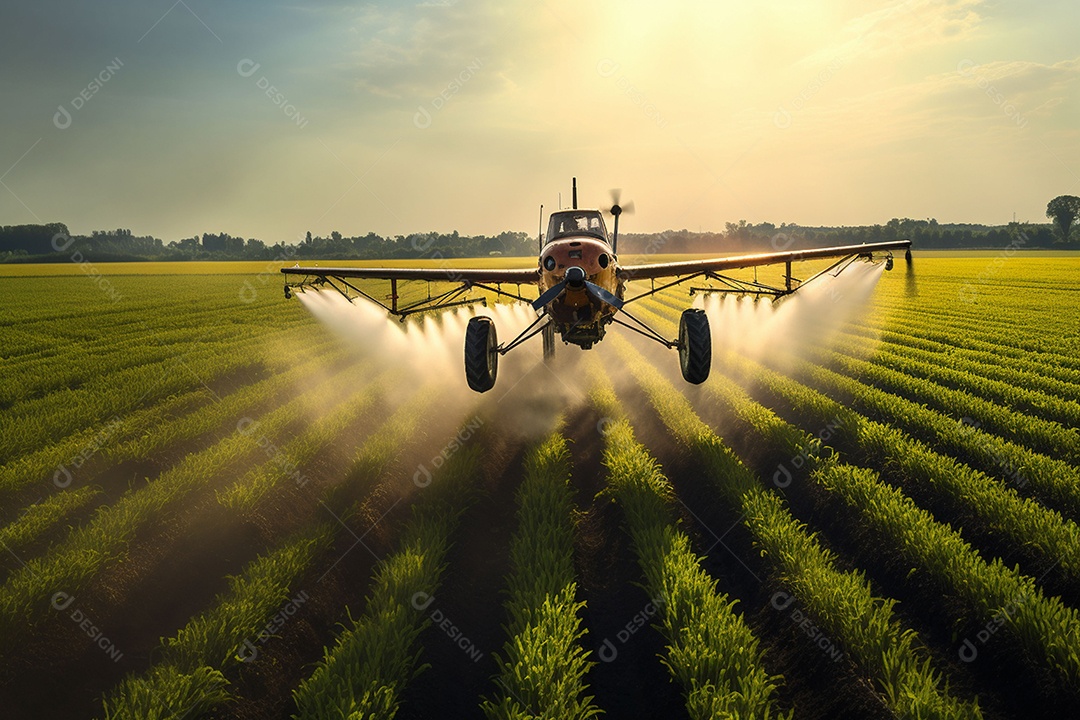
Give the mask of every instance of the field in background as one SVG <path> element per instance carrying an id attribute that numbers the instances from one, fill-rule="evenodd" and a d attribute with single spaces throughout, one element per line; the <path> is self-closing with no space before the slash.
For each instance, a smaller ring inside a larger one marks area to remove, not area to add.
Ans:
<path id="1" fill-rule="evenodd" d="M 370 260 L 341 260 L 313 261 L 296 259 L 285 261 L 223 261 L 125 262 L 91 264 L 92 269 L 78 262 L 65 262 L 34 264 L 9 263 L 0 265 L 0 278 L 81 275 L 87 274 L 112 276 L 117 275 L 219 275 L 228 274 L 247 275 L 276 272 L 282 267 L 296 265 L 321 265 L 325 267 L 372 267 L 385 266 L 388 261 Z M 527 257 L 449 258 L 439 260 L 423 259 L 395 259 L 390 264 L 401 267 L 451 267 L 515 268 L 536 266 L 536 256 Z M 1076 258 L 1079 253 L 1064 251 L 937 250 L 915 250 L 919 257 L 939 259 L 952 258 L 966 258 L 970 259 L 1006 257 L 1031 258 Z M 714 257 L 706 254 L 686 255 L 655 253 L 654 254 L 622 255 L 620 260 L 627 265 L 651 262 L 666 262 Z"/>
<path id="2" fill-rule="evenodd" d="M 465 309 L 418 328 L 326 296 L 284 301 L 278 264 L 244 263 L 0 266 L 0 364 L 0 702 L 6 717 L 324 718 L 343 709 L 387 717 L 590 717 L 710 717 L 725 712 L 802 718 L 1061 717 L 1080 703 L 1080 256 L 989 252 L 916 255 L 913 277 L 900 257 L 863 304 L 868 283 L 841 282 L 780 306 L 667 292 L 640 304 L 640 315 L 673 337 L 679 311 L 693 302 L 710 312 L 714 338 L 714 376 L 700 388 L 680 381 L 677 355 L 615 328 L 593 352 L 560 345 L 553 365 L 542 364 L 538 339 L 505 358 L 495 390 L 480 397 L 466 390 L 460 359 Z M 520 309 L 476 309 L 496 316 L 502 340 L 529 318 Z M 535 261 L 494 257 L 469 265 L 517 267 Z"/>

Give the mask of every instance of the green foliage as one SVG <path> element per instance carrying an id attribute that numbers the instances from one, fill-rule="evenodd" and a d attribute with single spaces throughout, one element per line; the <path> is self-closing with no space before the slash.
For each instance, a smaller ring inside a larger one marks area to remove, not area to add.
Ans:
<path id="1" fill-rule="evenodd" d="M 260 453 L 267 458 L 259 438 L 273 438 L 297 416 L 304 414 L 306 408 L 331 406 L 342 399 L 336 377 L 330 377 L 314 389 L 265 414 L 246 432 L 235 430 L 207 449 L 188 456 L 147 485 L 129 491 L 111 506 L 100 508 L 89 523 L 73 530 L 67 538 L 44 556 L 30 561 L 14 572 L 0 589 L 0 637 L 10 637 L 26 630 L 48 607 L 46 600 L 58 588 L 73 594 L 102 568 L 118 562 L 140 528 L 167 515 L 174 504 L 211 479 L 229 473 Z M 276 463 L 272 458 L 261 462 Z M 347 378 L 350 370 L 342 373 Z"/>
<path id="2" fill-rule="evenodd" d="M 874 471 L 829 462 L 814 472 L 814 478 L 861 514 L 866 525 L 912 567 L 910 573 L 925 577 L 943 592 L 963 602 L 980 623 L 995 617 L 1004 618 L 1006 626 L 1025 651 L 1038 658 L 1064 681 L 1074 686 L 1080 682 L 1080 616 L 1075 609 L 1065 606 L 1058 597 L 1046 597 L 1031 578 L 1005 566 L 999 558 L 987 563 L 951 528 L 938 522 L 899 491 L 881 482 Z"/>
<path id="3" fill-rule="evenodd" d="M 470 447 L 457 452 L 443 467 L 436 482 L 423 490 L 424 494 L 414 507 L 413 517 L 405 529 L 399 549 L 378 567 L 364 613 L 344 628 L 312 674 L 293 693 L 299 711 L 294 717 L 311 720 L 332 717 L 365 718 L 392 718 L 396 714 L 401 692 L 412 677 L 424 668 L 419 664 L 420 650 L 415 647 L 421 631 L 431 623 L 424 612 L 412 603 L 418 592 L 433 596 L 438 588 L 450 537 L 469 499 L 471 482 L 478 466 L 478 453 Z"/>
<path id="4" fill-rule="evenodd" d="M 715 581 L 708 577 L 690 548 L 689 539 L 671 525 L 669 503 L 671 488 L 643 447 L 634 441 L 628 424 L 621 422 L 608 431 L 609 450 L 605 454 L 616 496 L 626 511 L 629 524 L 646 578 L 646 586 L 661 606 L 662 630 L 669 643 L 665 665 L 684 689 L 692 717 L 714 717 L 714 713 L 736 717 L 767 717 L 776 712 L 774 696 L 775 680 L 765 673 L 757 641 L 743 620 L 734 611 L 734 604 L 717 591 Z"/>
<path id="5" fill-rule="evenodd" d="M 1068 195 L 1054 197 L 1048 204 L 1046 210 L 1046 217 L 1051 218 L 1059 231 L 1059 239 L 1067 243 L 1070 236 L 1070 230 L 1077 217 L 1080 216 L 1080 197 Z"/>
<path id="6" fill-rule="evenodd" d="M 354 378 L 346 378 L 342 384 L 355 388 L 347 397 L 346 401 L 335 407 L 325 416 L 308 427 L 304 433 L 278 449 L 280 461 L 273 463 L 263 464 L 251 469 L 238 481 L 226 490 L 216 492 L 220 504 L 235 510 L 250 510 L 277 485 L 299 472 L 296 468 L 303 467 L 313 459 L 351 424 L 361 417 L 370 413 L 373 405 L 382 397 L 392 373 L 385 374 L 367 385 L 361 380 L 371 370 L 363 366 Z M 297 480 L 293 482 L 305 482 L 307 479 Z"/>
<path id="7" fill-rule="evenodd" d="M 625 363 L 680 446 L 696 456 L 713 491 L 740 518 L 768 570 L 767 590 L 784 590 L 896 717 L 978 717 L 978 704 L 952 693 L 937 658 L 956 651 L 947 638 L 920 638 L 896 612 L 896 600 L 877 595 L 861 569 L 880 563 L 919 601 L 948 613 L 958 637 L 1003 620 L 993 642 L 1001 666 L 1021 669 L 1052 699 L 1080 685 L 1078 614 L 1044 589 L 1080 580 L 1080 475 L 1076 469 L 1080 387 L 1074 259 L 999 255 L 957 260 L 918 257 L 918 296 L 886 273 L 876 290 L 879 310 L 845 328 L 837 345 L 794 367 L 795 379 L 749 364 L 727 366 L 755 398 L 778 402 L 782 419 L 718 375 L 686 397 L 640 356 Z M 380 385 L 358 368 L 337 378 L 336 389 L 305 389 L 316 404 L 290 404 L 297 381 L 325 365 L 341 368 L 347 354 L 320 332 L 298 303 L 282 303 L 277 279 L 265 288 L 256 276 L 107 277 L 124 299 L 115 303 L 92 275 L 72 264 L 47 270 L 74 278 L 8 278 L 15 301 L 0 309 L 4 340 L 0 403 L 0 492 L 6 512 L 0 542 L 31 568 L 14 568 L 0 591 L 0 626 L 6 650 L 38 652 L 35 623 L 54 616 L 47 599 L 56 590 L 80 593 L 117 571 L 148 531 L 215 489 L 231 523 L 287 482 L 289 464 L 307 464 L 363 414 L 385 411 Z M 596 352 L 582 356 L 605 438 L 610 497 L 622 510 L 666 646 L 661 662 L 683 690 L 690 717 L 775 717 L 778 678 L 766 675 L 762 649 L 735 604 L 706 572 L 671 512 L 676 495 L 651 456 L 634 438 Z M 498 676 L 482 707 L 490 718 L 591 717 L 601 711 L 586 693 L 591 663 L 573 559 L 573 514 L 566 442 L 558 434 L 530 451 L 518 496 L 518 516 L 506 586 L 506 641 L 497 658 Z M 304 717 L 393 717 L 407 683 L 422 669 L 427 614 L 413 607 L 413 592 L 435 593 L 470 483 L 441 475 L 423 491 L 409 528 L 309 683 Z M 338 527 L 311 517 L 229 580 L 226 589 L 151 654 L 157 663 L 108 690 L 103 703 L 106 718 L 192 718 L 227 702 L 243 641 L 258 637 L 307 574 L 320 572 Z M 329 506 L 349 523 L 355 498 L 386 493 L 402 449 L 420 440 L 436 392 L 421 388 L 366 440 L 348 477 L 317 484 Z M 812 499 L 827 502 L 873 550 L 831 551 L 832 530 L 808 514 L 803 524 L 692 410 L 706 406 L 755 447 L 764 468 L 798 455 L 813 472 Z M 640 316 L 668 332 L 687 298 L 667 291 L 640 304 Z M 59 492 L 50 483 L 55 470 L 82 455 L 73 488 Z M 124 494 L 119 464 L 165 468 L 146 481 L 137 476 Z M 238 417 L 262 421 L 247 445 L 231 437 Z M 82 522 L 50 549 L 42 541 L 74 518 Z M 261 291 L 254 303 L 237 302 L 244 281 Z M 1008 549 L 1008 563 L 978 552 L 980 545 Z M 273 462 L 255 440 L 264 434 L 279 453 Z M 422 298 L 425 288 L 401 288 L 402 303 Z M 820 442 L 806 432 L 827 427 L 835 440 Z M 103 495 L 118 500 L 83 519 Z M 830 442 L 853 454 L 841 463 Z M 98 242 L 113 243 L 126 235 L 107 233 Z M 916 506 L 929 501 L 937 518 Z M 208 272 L 188 263 L 181 272 Z"/>
<path id="8" fill-rule="evenodd" d="M 179 720 L 198 717 L 216 705 L 228 700 L 227 682 L 221 672 L 210 667 L 202 666 L 185 671 L 173 665 L 154 666 L 145 676 L 129 676 L 122 680 L 105 703 L 104 712 L 105 720 L 130 720 L 135 717 L 144 720 Z"/>
<path id="9" fill-rule="evenodd" d="M 1017 411 L 976 393 L 972 390 L 950 388 L 925 379 L 925 374 L 956 373 L 924 368 L 921 378 L 917 369 L 909 367 L 902 371 L 882 365 L 835 354 L 831 356 L 836 369 L 867 386 L 874 386 L 894 397 L 907 398 L 959 419 L 967 417 L 987 430 L 1043 454 L 1075 462 L 1080 461 L 1080 434 L 1075 427 L 1067 427 L 1057 422 Z M 1069 403 L 1053 403 L 1062 413 L 1071 414 L 1074 410 Z M 1011 395 L 1030 395 L 1020 390 Z M 896 365 L 913 365 L 897 360 Z M 975 381 L 976 388 L 981 382 Z"/>
<path id="10" fill-rule="evenodd" d="M 969 520 L 1006 539 L 1025 556 L 1038 559 L 1041 567 L 1053 567 L 1072 581 L 1080 581 L 1080 527 L 1031 499 L 1022 499 L 1014 489 L 1005 487 L 986 475 L 935 451 L 897 429 L 868 419 L 822 394 L 776 372 L 729 357 L 729 366 L 748 382 L 759 384 L 780 397 L 803 418 L 806 426 L 828 428 L 831 437 L 856 444 L 874 466 L 882 467 L 886 475 L 921 495 L 933 495 L 940 503 L 953 507 L 963 520 Z M 716 377 L 707 388 L 726 403 L 736 406 L 738 414 L 755 427 L 762 427 L 745 416 L 747 400 L 725 381 Z M 790 457 L 803 455 L 808 447 L 815 455 L 823 449 L 809 438 L 790 435 L 772 441 Z"/>
<path id="11" fill-rule="evenodd" d="M 588 654 L 580 645 L 585 632 L 578 614 L 586 603 L 577 602 L 573 550 L 572 496 L 569 486 L 570 457 L 565 438 L 558 431 L 530 451 L 526 459 L 524 477 L 517 493 L 518 528 L 511 542 L 510 555 L 512 569 L 508 578 L 507 635 L 502 657 L 497 656 L 499 698 L 485 701 L 480 705 L 488 718 L 497 719 L 544 717 L 584 720 L 599 714 L 590 697 L 585 697 L 584 677 L 594 663 L 587 661 Z"/>
<path id="12" fill-rule="evenodd" d="M 223 669 L 238 661 L 238 652 L 245 639 L 250 639 L 274 612 L 290 600 L 290 587 L 315 556 L 329 548 L 335 526 L 321 524 L 297 533 L 272 552 L 258 558 L 247 566 L 241 576 L 230 579 L 230 589 L 216 598 L 210 610 L 194 618 L 174 636 L 164 641 L 163 662 L 190 671 L 202 665 Z"/>
<path id="13" fill-rule="evenodd" d="M 875 681 L 888 705 L 899 716 L 961 718 L 979 717 L 978 706 L 951 697 L 939 674 L 931 666 L 928 658 L 917 648 L 915 631 L 904 629 L 892 611 L 896 601 L 876 598 L 863 573 L 838 571 L 834 554 L 819 543 L 774 494 L 763 489 L 748 470 L 694 412 L 687 400 L 625 343 L 616 344 L 669 431 L 703 459 L 715 487 L 740 513 L 763 555 L 772 561 L 778 580 L 806 605 L 819 627 L 824 628 Z M 706 386 L 742 421 L 788 457 L 801 456 L 813 466 L 820 462 L 820 448 L 810 436 L 788 424 L 732 387 L 727 380 L 715 375 Z"/>
<path id="14" fill-rule="evenodd" d="M 612 418 L 606 428 L 604 457 L 612 493 L 624 511 L 639 561 L 646 578 L 645 587 L 659 607 L 661 631 L 668 642 L 668 654 L 662 661 L 687 695 L 687 710 L 693 718 L 734 717 L 771 717 L 777 714 L 774 697 L 777 679 L 766 674 L 758 642 L 727 596 L 718 592 L 715 581 L 705 573 L 685 534 L 675 527 L 671 518 L 672 489 L 656 462 L 636 439 L 627 420 Z M 598 409 L 613 413 L 609 388 L 601 388 L 592 394 L 602 402 Z M 697 423 L 689 420 L 678 425 L 687 433 L 701 432 Z"/>
<path id="15" fill-rule="evenodd" d="M 42 501 L 29 506 L 20 517 L 0 530 L 0 546 L 10 552 L 18 552 L 24 546 L 30 543 L 38 536 L 70 514 L 87 504 L 101 493 L 100 488 L 83 487 L 67 491 L 60 492 Z"/>
<path id="16" fill-rule="evenodd" d="M 221 671 L 239 662 L 238 652 L 245 640 L 254 640 L 264 624 L 289 598 L 289 588 L 315 555 L 329 547 L 334 528 L 328 525 L 321 525 L 294 535 L 273 552 L 253 561 L 241 576 L 230 579 L 230 589 L 217 597 L 211 609 L 193 619 L 176 635 L 163 641 L 163 659 L 143 675 L 130 675 L 115 687 L 104 700 L 105 716 L 135 720 L 153 720 L 157 718 L 197 718 L 215 706 L 228 700 L 227 682 Z"/>
<path id="17" fill-rule="evenodd" d="M 209 610 L 195 617 L 174 636 L 163 641 L 162 661 L 142 677 L 131 677 L 115 688 L 106 700 L 106 708 L 131 708 L 128 717 L 141 718 L 154 711 L 147 705 L 139 706 L 140 698 L 157 696 L 166 697 L 186 695 L 202 712 L 227 699 L 227 694 L 216 684 L 190 684 L 212 668 L 215 673 L 233 666 L 251 651 L 244 646 L 245 642 L 262 644 L 268 621 L 274 613 L 288 604 L 294 608 L 307 597 L 289 594 L 300 574 L 328 550 L 338 529 L 337 525 L 319 523 L 300 530 L 271 552 L 254 560 L 239 577 L 231 578 L 229 590 L 217 597 Z M 379 477 L 406 443 L 435 396 L 422 388 L 364 442 L 349 474 L 349 482 L 371 484 Z M 329 417 L 283 448 L 282 452 L 295 459 L 300 451 L 309 451 L 332 436 L 328 433 L 349 410 L 339 413 L 331 410 Z M 401 688 L 384 687 L 368 692 L 373 713 L 384 712 Z M 281 466 L 255 468 L 256 476 L 271 481 L 282 474 Z M 324 502 L 338 506 L 332 489 Z M 359 392 L 374 392 L 377 382 Z M 235 496 L 238 500 L 249 498 L 246 492 Z"/>
<path id="18" fill-rule="evenodd" d="M 815 385 L 834 394 L 850 398 L 853 407 L 891 422 L 920 440 L 944 451 L 950 451 L 989 475 L 1015 482 L 1018 477 L 1043 501 L 1061 508 L 1074 517 L 1080 517 L 1080 479 L 1075 466 L 1060 459 L 1035 452 L 1025 446 L 1008 440 L 914 401 L 879 389 L 825 368 L 807 366 L 805 377 Z M 898 376 L 893 379 L 899 383 L 917 385 L 917 380 L 904 380 Z M 1013 420 L 1019 427 L 1025 423 L 1020 417 Z"/>

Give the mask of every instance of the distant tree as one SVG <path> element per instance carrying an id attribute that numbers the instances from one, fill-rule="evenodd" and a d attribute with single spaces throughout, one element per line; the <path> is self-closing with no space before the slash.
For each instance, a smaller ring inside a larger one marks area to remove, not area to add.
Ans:
<path id="1" fill-rule="evenodd" d="M 58 242 L 62 246 L 69 234 L 67 226 L 62 223 L 50 223 L 42 225 L 32 225 L 6 226 L 0 227 L 0 251 L 13 251 L 22 250 L 31 255 L 46 254 L 57 251 L 52 241 L 59 236 Z"/>
<path id="2" fill-rule="evenodd" d="M 202 248 L 208 252 L 220 252 L 225 250 L 225 239 L 223 235 L 211 235 L 207 233 L 202 233 Z"/>
<path id="3" fill-rule="evenodd" d="M 1071 228 L 1074 222 L 1080 213 L 1080 197 L 1065 195 L 1054 198 L 1047 204 L 1046 216 L 1054 221 L 1061 233 L 1061 238 L 1064 242 L 1068 242 Z"/>

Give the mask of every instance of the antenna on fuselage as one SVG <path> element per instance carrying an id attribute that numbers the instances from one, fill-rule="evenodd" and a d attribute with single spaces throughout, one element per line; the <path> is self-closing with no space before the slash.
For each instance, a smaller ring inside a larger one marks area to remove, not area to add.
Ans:
<path id="1" fill-rule="evenodd" d="M 576 176 L 572 180 L 572 205 L 573 209 L 578 210 Z"/>

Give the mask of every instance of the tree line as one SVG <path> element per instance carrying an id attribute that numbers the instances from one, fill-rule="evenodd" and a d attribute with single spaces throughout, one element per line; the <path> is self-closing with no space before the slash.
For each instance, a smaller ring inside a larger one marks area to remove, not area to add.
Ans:
<path id="1" fill-rule="evenodd" d="M 1000 226 L 988 226 L 973 224 L 940 224 L 935 220 L 892 219 L 884 225 L 840 227 L 806 227 L 793 224 L 775 225 L 771 223 L 748 224 L 744 221 L 726 224 L 725 232 L 694 232 L 683 230 L 652 234 L 626 234 L 619 239 L 619 252 L 625 253 L 771 252 L 905 239 L 910 239 L 915 249 L 999 249 L 1007 248 L 1044 249 L 1080 249 L 1080 240 L 1075 232 L 1067 243 L 1052 224 L 1016 223 Z"/>
<path id="2" fill-rule="evenodd" d="M 260 260 L 319 259 L 324 260 L 434 258 L 536 255 L 539 239 L 524 232 L 507 231 L 494 236 L 427 233 L 383 237 L 374 233 L 349 238 L 336 231 L 325 237 L 308 234 L 298 245 L 280 242 L 270 245 L 258 239 L 208 233 L 167 243 L 153 236 L 136 236 L 128 229 L 92 232 L 89 236 L 71 236 L 63 222 L 35 225 L 0 226 L 0 262 L 44 262 L 68 260 L 75 253 L 92 262 L 155 260 Z M 893 219 L 883 225 L 843 227 L 807 227 L 791 224 L 728 222 L 723 232 L 693 232 L 685 229 L 646 234 L 629 232 L 620 236 L 618 252 L 633 254 L 764 252 L 908 239 L 919 249 L 992 249 L 1005 248 L 1080 249 L 1080 234 L 1059 216 L 1052 224 L 1012 223 L 1000 227 L 971 224 L 940 224 L 935 220 Z"/>
<path id="3" fill-rule="evenodd" d="M 383 259 L 449 257 L 476 257 L 498 255 L 517 256 L 535 254 L 537 242 L 523 232 L 504 232 L 495 236 L 425 233 L 384 237 L 371 232 L 362 236 L 346 237 L 336 231 L 325 237 L 306 234 L 305 239 L 295 244 L 281 242 L 271 245 L 257 238 L 243 238 L 224 233 L 198 235 L 167 243 L 153 236 L 136 236 L 128 229 L 92 232 L 90 236 L 69 234 L 67 226 L 61 222 L 39 225 L 0 226 L 0 262 L 43 262 L 68 260 L 73 253 L 93 262 L 153 260 L 160 261 L 213 260 L 336 259 Z"/>

